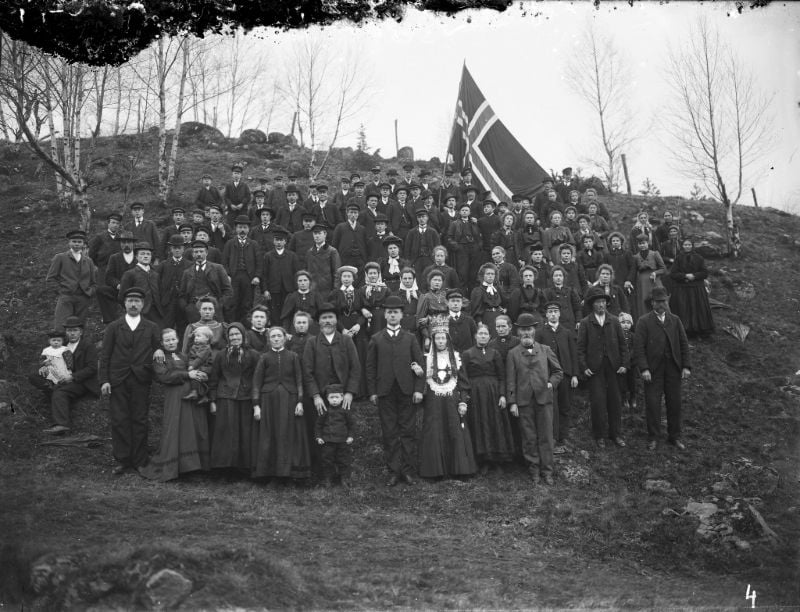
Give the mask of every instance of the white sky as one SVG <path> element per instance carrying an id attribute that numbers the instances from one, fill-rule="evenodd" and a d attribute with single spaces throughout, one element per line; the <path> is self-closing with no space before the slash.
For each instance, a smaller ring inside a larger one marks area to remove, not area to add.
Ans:
<path id="1" fill-rule="evenodd" d="M 619 49 L 629 57 L 635 84 L 633 109 L 641 109 L 642 119 L 649 122 L 667 93 L 662 71 L 669 45 L 680 45 L 687 28 L 701 11 L 754 70 L 764 90 L 773 96 L 774 142 L 759 167 L 753 167 L 741 204 L 753 204 L 748 189 L 755 186 L 761 205 L 797 210 L 800 200 L 800 4 L 782 3 L 737 14 L 733 3 L 672 3 L 638 2 L 633 5 L 603 1 L 598 10 L 590 3 L 517 3 L 503 13 L 488 10 L 470 11 L 449 18 L 410 9 L 401 23 L 389 21 L 358 26 L 342 24 L 323 30 L 331 45 L 354 46 L 370 61 L 375 99 L 362 116 L 369 146 L 388 158 L 395 154 L 394 119 L 399 121 L 400 146 L 413 145 L 418 160 L 445 155 L 463 61 L 503 122 L 544 168 L 559 171 L 564 166 L 582 167 L 596 122 L 591 110 L 567 88 L 562 77 L 569 55 L 576 46 L 587 18 L 595 19 L 601 28 L 612 34 Z M 646 176 L 654 181 L 664 195 L 687 195 L 693 182 L 670 168 L 661 132 L 652 129 L 627 152 L 633 190 L 637 191 Z M 282 48 L 301 32 L 262 35 L 265 44 Z M 355 133 L 339 140 L 339 146 L 356 146 Z"/>

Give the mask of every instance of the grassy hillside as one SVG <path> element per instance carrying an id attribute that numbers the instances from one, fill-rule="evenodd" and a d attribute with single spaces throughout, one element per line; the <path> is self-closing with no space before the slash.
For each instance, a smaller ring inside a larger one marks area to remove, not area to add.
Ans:
<path id="1" fill-rule="evenodd" d="M 740 209 L 743 250 L 740 260 L 709 260 L 713 297 L 731 308 L 715 311 L 718 332 L 711 341 L 692 344 L 693 375 L 684 388 L 685 453 L 666 447 L 647 452 L 643 413 L 624 414 L 623 430 L 630 447 L 597 452 L 591 443 L 588 408 L 579 410 L 574 452 L 558 459 L 556 486 L 533 489 L 520 470 L 471 479 L 384 489 L 378 418 L 369 405 L 359 405 L 354 490 L 273 488 L 223 475 L 190 476 L 175 483 L 157 484 L 131 476 L 112 478 L 109 442 L 95 449 L 42 446 L 49 410 L 24 379 L 44 343 L 43 332 L 51 325 L 53 298 L 44 293 L 44 278 L 51 256 L 65 247 L 64 230 L 75 225 L 76 215 L 54 208 L 51 178 L 36 174 L 37 160 L 7 152 L 0 154 L 2 224 L 0 233 L 0 327 L 8 349 L 2 368 L 2 401 L 13 400 L 14 412 L 0 413 L 0 604 L 32 605 L 40 609 L 86 608 L 118 609 L 145 604 L 145 578 L 163 567 L 177 570 L 194 583 L 182 608 L 379 608 L 748 607 L 746 587 L 757 590 L 757 606 L 799 606 L 797 553 L 800 530 L 798 495 L 798 380 L 791 375 L 800 368 L 799 255 L 800 218 L 772 210 Z M 250 161 L 246 174 L 257 178 L 265 168 L 264 151 L 221 145 L 183 151 L 176 195 L 186 201 L 197 188 L 195 178 L 210 168 L 223 180 L 232 161 Z M 712 203 L 613 196 L 605 199 L 620 227 L 627 230 L 637 209 L 681 211 L 687 231 L 723 233 L 721 209 Z M 121 203 L 127 179 L 118 169 L 138 151 L 136 142 L 100 141 L 92 202 L 98 218 Z M 100 400 L 83 402 L 73 417 L 78 430 L 108 438 L 107 405 Z M 130 198 L 148 202 L 148 214 L 166 215 L 153 204 L 155 167 L 145 155 L 136 170 Z M 714 502 L 720 511 L 711 519 L 713 538 L 698 535 L 698 519 L 683 510 L 689 502 Z M 151 413 L 151 447 L 157 447 L 160 434 L 160 392 L 155 391 Z M 744 343 L 722 330 L 739 322 L 751 330 Z M 271 161 L 270 172 L 285 168 L 286 159 Z M 99 335 L 95 310 L 87 332 Z M 758 524 L 759 515 L 776 534 L 774 539 Z M 703 216 L 702 224 L 688 220 L 692 210 Z M 152 157 L 154 141 L 141 151 Z"/>

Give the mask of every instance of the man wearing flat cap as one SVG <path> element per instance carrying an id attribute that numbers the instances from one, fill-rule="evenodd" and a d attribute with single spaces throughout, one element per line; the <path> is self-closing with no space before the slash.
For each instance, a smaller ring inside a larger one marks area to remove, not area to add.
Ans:
<path id="1" fill-rule="evenodd" d="M 192 244 L 194 263 L 184 271 L 181 279 L 180 302 L 185 311 L 188 323 L 196 322 L 201 318 L 196 305 L 201 297 L 213 296 L 222 307 L 226 307 L 232 297 L 233 293 L 229 277 L 223 265 L 208 261 L 208 244 L 201 240 L 195 240 Z"/>
<path id="2" fill-rule="evenodd" d="M 301 269 L 307 269 L 308 251 L 314 245 L 313 228 L 316 222 L 316 216 L 311 212 L 303 210 L 301 214 L 302 226 L 300 230 L 294 232 L 291 236 L 288 243 L 287 248 L 291 251 L 297 254 Z"/>
<path id="3" fill-rule="evenodd" d="M 226 317 L 228 322 L 238 321 L 247 323 L 246 317 L 253 305 L 255 291 L 259 284 L 262 271 L 263 253 L 258 243 L 249 238 L 250 221 L 248 215 L 241 214 L 234 219 L 234 227 L 235 237 L 226 242 L 223 252 L 223 264 L 231 280 L 232 298 L 228 303 Z"/>
<path id="4" fill-rule="evenodd" d="M 201 179 L 202 185 L 195 199 L 195 204 L 204 210 L 213 204 L 222 205 L 222 197 L 218 189 L 212 186 L 212 176 L 207 173 L 203 174 Z"/>
<path id="5" fill-rule="evenodd" d="M 353 195 L 349 177 L 343 176 L 339 180 L 340 188 L 333 194 L 332 203 L 340 212 L 343 217 L 346 217 L 346 208 L 348 201 Z"/>
<path id="6" fill-rule="evenodd" d="M 685 446 L 681 439 L 681 382 L 692 374 L 688 340 L 682 321 L 668 310 L 669 294 L 664 287 L 655 287 L 651 293 L 652 311 L 639 318 L 634 335 L 634 362 L 638 367 L 644 382 L 648 444 L 649 450 L 655 450 L 662 435 L 661 422 L 661 397 L 665 399 L 668 442 L 683 451 Z"/>
<path id="7" fill-rule="evenodd" d="M 418 223 L 408 232 L 405 240 L 403 253 L 406 259 L 410 261 L 417 274 L 417 278 L 421 278 L 424 270 L 434 264 L 433 255 L 434 248 L 440 245 L 440 238 L 438 232 L 429 226 L 429 212 L 423 204 L 414 211 Z"/>
<path id="8" fill-rule="evenodd" d="M 381 175 L 381 170 L 380 166 L 376 165 L 370 171 L 371 175 L 369 180 L 366 185 L 364 193 L 366 197 L 372 194 L 380 195 Z"/>
<path id="9" fill-rule="evenodd" d="M 145 296 L 141 288 L 131 287 L 123 295 L 125 315 L 109 324 L 104 334 L 99 363 L 98 376 L 103 397 L 109 398 L 109 410 L 113 455 L 117 463 L 112 473 L 120 476 L 130 470 L 138 471 L 148 463 L 148 415 L 152 377 L 153 352 L 160 347 L 160 333 L 157 325 L 141 316 Z"/>
<path id="10" fill-rule="evenodd" d="M 107 229 L 96 235 L 90 241 L 88 254 L 97 268 L 97 300 L 103 323 L 106 324 L 116 318 L 118 305 L 114 296 L 107 295 L 100 290 L 105 284 L 106 271 L 110 257 L 114 254 L 121 251 L 120 237 L 121 215 L 117 213 L 112 213 L 107 216 Z"/>
<path id="11" fill-rule="evenodd" d="M 336 249 L 328 244 L 327 237 L 330 230 L 329 226 L 322 222 L 317 222 L 312 229 L 314 243 L 306 253 L 306 267 L 312 277 L 312 288 L 319 292 L 321 296 L 326 296 L 332 291 L 337 271 L 341 265 L 340 255 Z"/>
<path id="12" fill-rule="evenodd" d="M 302 217 L 305 211 L 302 206 L 298 203 L 299 191 L 296 185 L 290 184 L 285 189 L 285 202 L 281 207 L 275 208 L 275 223 L 283 227 L 288 231 L 290 236 L 303 229 Z"/>
<path id="13" fill-rule="evenodd" d="M 147 242 L 137 242 L 134 247 L 134 255 L 136 259 L 136 265 L 125 273 L 121 280 L 119 292 L 119 301 L 123 303 L 123 297 L 130 288 L 137 287 L 143 292 L 143 303 L 140 314 L 147 319 L 157 324 L 160 330 L 163 324 L 163 318 L 161 308 L 160 286 L 159 273 L 152 265 L 153 255 L 153 247 Z"/>
<path id="14" fill-rule="evenodd" d="M 145 210 L 144 204 L 140 202 L 133 202 L 130 207 L 132 218 L 125 226 L 125 229 L 133 233 L 136 242 L 147 242 L 155 248 L 160 244 L 160 238 L 158 230 L 154 221 L 144 218 Z M 157 258 L 158 254 L 154 252 L 154 263 L 157 263 Z"/>
<path id="15" fill-rule="evenodd" d="M 272 211 L 272 217 L 274 217 L 274 207 L 267 202 L 267 193 L 264 191 L 259 189 L 252 192 L 253 201 L 247 210 L 247 214 L 252 224 L 259 224 L 261 210 L 268 206 Z"/>
<path id="16" fill-rule="evenodd" d="M 281 175 L 276 175 L 273 180 L 273 184 L 272 189 L 267 192 L 266 200 L 272 207 L 276 211 L 276 215 L 281 210 L 286 207 L 287 203 L 286 190 L 286 186 L 284 183 L 284 177 Z"/>
<path id="17" fill-rule="evenodd" d="M 274 247 L 262 257 L 260 289 L 264 298 L 268 301 L 270 321 L 276 324 L 281 318 L 287 296 L 296 290 L 296 273 L 301 270 L 299 258 L 297 254 L 287 249 L 288 233 L 286 229 L 277 225 L 273 228 Z"/>
<path id="18" fill-rule="evenodd" d="M 535 342 L 535 317 L 529 313 L 522 313 L 516 321 L 521 343 L 509 351 L 506 360 L 506 396 L 512 416 L 519 418 L 523 455 L 534 483 L 540 480 L 547 485 L 553 485 L 553 392 L 563 378 L 561 365 L 550 347 Z"/>
<path id="19" fill-rule="evenodd" d="M 186 210 L 182 207 L 178 206 L 172 208 L 171 212 L 172 218 L 172 223 L 165 228 L 161 235 L 161 242 L 157 245 L 152 245 L 158 248 L 157 256 L 160 261 L 169 256 L 169 252 L 168 241 L 172 235 L 180 234 L 181 227 L 186 221 Z"/>
<path id="20" fill-rule="evenodd" d="M 356 203 L 346 205 L 346 220 L 338 224 L 334 229 L 331 244 L 339 253 L 342 265 L 351 265 L 360 271 L 363 267 L 367 260 L 367 237 L 366 230 L 358 221 L 360 211 Z"/>
<path id="21" fill-rule="evenodd" d="M 49 397 L 51 412 L 52 426 L 44 430 L 45 434 L 56 435 L 63 434 L 69 431 L 71 427 L 70 410 L 74 402 L 87 395 L 99 396 L 100 392 L 97 379 L 98 365 L 98 352 L 90 338 L 83 335 L 84 321 L 74 316 L 68 316 L 64 322 L 65 347 L 72 355 L 72 367 L 66 378 L 60 381 L 53 387 L 40 386 L 37 382 L 46 380 L 39 376 L 31 380 L 36 386 L 45 390 Z"/>
<path id="22" fill-rule="evenodd" d="M 625 447 L 626 443 L 621 436 L 621 398 L 618 383 L 618 374 L 623 374 L 627 371 L 625 365 L 629 360 L 628 348 L 618 319 L 607 311 L 608 297 L 602 287 L 593 286 L 586 292 L 585 301 L 592 312 L 580 322 L 577 341 L 579 370 L 588 380 L 593 436 L 598 448 L 604 448 L 606 434 L 617 447 Z"/>
<path id="23" fill-rule="evenodd" d="M 50 291 L 57 294 L 53 329 L 62 330 L 64 321 L 68 316 L 76 316 L 82 320 L 86 319 L 90 300 L 96 292 L 97 286 L 97 268 L 90 258 L 84 252 L 87 238 L 85 232 L 78 230 L 72 230 L 66 234 L 69 248 L 66 252 L 56 254 L 53 258 L 46 277 L 46 285 Z"/>
<path id="24" fill-rule="evenodd" d="M 185 270 L 192 266 L 192 259 L 184 257 L 185 245 L 183 237 L 179 235 L 173 235 L 168 242 L 168 256 L 159 266 L 159 295 L 164 328 L 176 329 L 179 338 L 183 336 L 183 332 L 187 323 L 184 310 L 180 304 L 180 287 L 183 274 Z"/>
<path id="25" fill-rule="evenodd" d="M 243 169 L 241 165 L 234 165 L 231 170 L 232 180 L 225 185 L 223 195 L 223 203 L 227 210 L 227 223 L 232 226 L 238 216 L 246 213 L 251 200 L 251 193 L 249 187 L 242 177 Z"/>
<path id="26" fill-rule="evenodd" d="M 316 221 L 319 223 L 324 223 L 331 228 L 335 228 L 338 224 L 342 222 L 342 217 L 340 211 L 332 204 L 328 198 L 328 186 L 323 184 L 317 184 L 318 202 L 311 208 L 316 215 Z"/>

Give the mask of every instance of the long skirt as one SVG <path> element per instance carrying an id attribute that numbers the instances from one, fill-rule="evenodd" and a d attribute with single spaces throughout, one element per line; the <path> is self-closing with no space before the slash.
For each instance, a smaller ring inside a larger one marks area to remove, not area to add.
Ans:
<path id="1" fill-rule="evenodd" d="M 249 472 L 251 467 L 252 456 L 251 449 L 254 423 L 251 400 L 237 400 L 222 398 L 216 401 L 217 408 L 214 423 L 211 451 L 211 468 L 236 468 Z"/>
<path id="2" fill-rule="evenodd" d="M 253 427 L 252 460 L 252 476 L 259 477 L 309 478 L 311 474 L 309 444 L 305 427 L 305 417 L 295 415 L 295 407 L 297 403 L 297 395 L 288 391 L 282 384 L 269 392 L 261 394 L 261 420 Z"/>
<path id="3" fill-rule="evenodd" d="M 497 378 L 486 376 L 479 376 L 471 380 L 471 405 L 466 415 L 472 436 L 474 453 L 479 461 L 506 462 L 511 460 L 514 450 L 514 444 L 509 417 L 507 409 L 500 409 L 498 403 L 500 394 Z"/>
<path id="4" fill-rule="evenodd" d="M 181 474 L 210 468 L 209 440 L 207 406 L 198 406 L 195 401 L 182 399 L 190 390 L 190 386 L 187 382 L 181 385 L 164 386 L 164 411 L 160 447 L 158 452 L 143 470 L 145 477 L 156 480 L 165 481 L 175 479 Z"/>
<path id="5" fill-rule="evenodd" d="M 420 449 L 419 475 L 428 478 L 446 476 L 469 475 L 474 474 L 477 470 L 469 429 L 466 423 L 458 414 L 456 397 L 450 396 L 437 396 L 428 388 L 425 401 Z"/>
<path id="6" fill-rule="evenodd" d="M 711 334 L 714 330 L 715 326 L 708 296 L 703 283 L 690 285 L 673 283 L 673 292 L 670 299 L 670 310 L 681 319 L 687 334 L 691 336 Z"/>

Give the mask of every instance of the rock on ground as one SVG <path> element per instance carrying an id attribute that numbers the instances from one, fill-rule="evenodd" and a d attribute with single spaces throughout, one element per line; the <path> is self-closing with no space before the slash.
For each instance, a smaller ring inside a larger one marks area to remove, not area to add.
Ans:
<path id="1" fill-rule="evenodd" d="M 186 598 L 191 592 L 193 586 L 192 582 L 174 570 L 162 569 L 148 579 L 143 597 L 145 604 L 160 610 L 173 608 Z"/>

